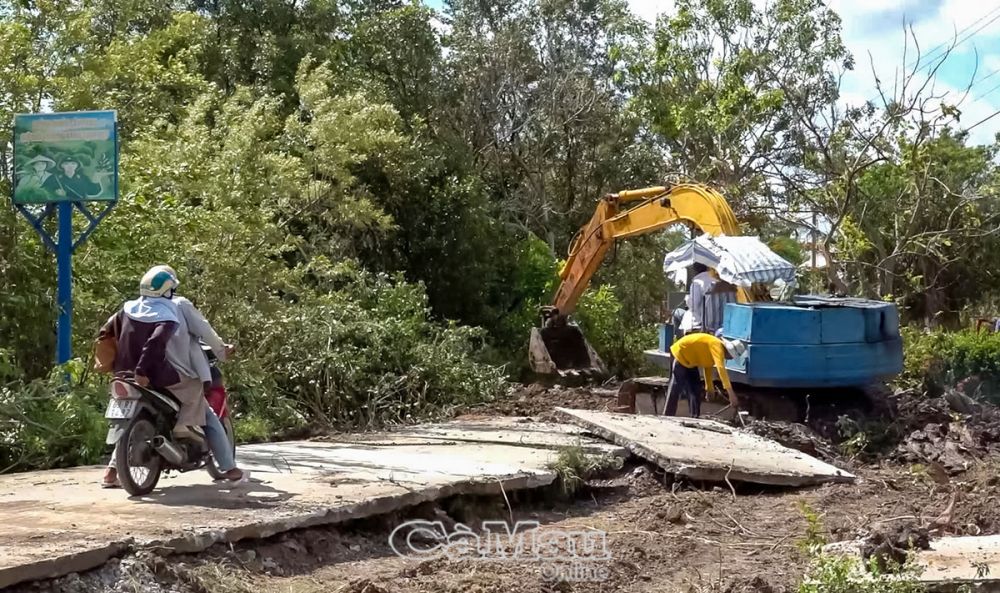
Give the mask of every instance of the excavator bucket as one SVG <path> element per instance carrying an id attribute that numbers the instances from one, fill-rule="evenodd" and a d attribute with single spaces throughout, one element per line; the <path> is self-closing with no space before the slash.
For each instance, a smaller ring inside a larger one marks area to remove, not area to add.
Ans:
<path id="1" fill-rule="evenodd" d="M 565 380 L 601 378 L 607 375 L 606 366 L 584 337 L 583 333 L 576 324 L 567 323 L 559 325 L 535 328 L 531 331 L 529 347 L 529 359 L 532 370 L 537 374 Z"/>

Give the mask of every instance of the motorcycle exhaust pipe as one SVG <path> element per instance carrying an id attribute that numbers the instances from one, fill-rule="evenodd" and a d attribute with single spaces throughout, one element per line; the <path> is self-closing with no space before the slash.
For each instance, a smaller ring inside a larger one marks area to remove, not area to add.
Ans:
<path id="1" fill-rule="evenodd" d="M 163 457 L 167 461 L 176 466 L 183 465 L 185 458 L 183 451 L 171 442 L 162 436 L 156 436 L 152 441 L 152 445 L 155 451 Z"/>

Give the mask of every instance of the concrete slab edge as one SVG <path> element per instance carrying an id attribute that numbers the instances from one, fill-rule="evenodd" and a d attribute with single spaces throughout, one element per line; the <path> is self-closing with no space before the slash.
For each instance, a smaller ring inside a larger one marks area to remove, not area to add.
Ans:
<path id="1" fill-rule="evenodd" d="M 841 475 L 831 475 L 819 477 L 787 474 L 783 475 L 773 474 L 750 474 L 728 468 L 697 467 L 676 462 L 637 442 L 629 440 L 606 428 L 573 415 L 571 410 L 556 407 L 556 411 L 588 431 L 625 448 L 633 454 L 654 463 L 669 473 L 680 475 L 696 480 L 716 482 L 735 481 L 777 486 L 797 487 L 832 482 L 854 482 L 855 476 L 845 472 Z"/>
<path id="2" fill-rule="evenodd" d="M 567 445 L 522 442 L 514 441 L 504 441 L 499 439 L 489 440 L 449 436 L 429 435 L 413 435 L 401 433 L 395 436 L 444 445 L 461 443 L 486 444 L 491 444 L 545 450 L 557 451 Z M 624 447 L 603 443 L 588 442 L 584 440 L 578 444 L 586 453 L 598 455 L 607 454 L 622 458 L 628 454 Z M 383 442 L 356 440 L 354 441 L 327 441 L 342 444 L 354 444 L 378 447 L 398 446 L 404 443 L 396 441 Z"/>
<path id="3" fill-rule="evenodd" d="M 232 528 L 189 532 L 175 538 L 142 542 L 131 540 L 110 542 L 106 545 L 79 552 L 0 570 L 0 590 L 16 584 L 55 578 L 100 567 L 112 558 L 122 556 L 131 551 L 148 550 L 164 555 L 201 552 L 218 543 L 232 543 L 249 539 L 263 539 L 297 529 L 333 525 L 357 519 L 363 519 L 398 511 L 418 504 L 458 495 L 494 495 L 506 492 L 544 487 L 552 484 L 556 478 L 554 471 L 534 474 L 521 474 L 489 481 L 469 480 L 415 490 L 401 495 L 387 495 L 340 507 L 307 510 L 291 515 Z"/>
<path id="4" fill-rule="evenodd" d="M 102 565 L 112 558 L 124 555 L 132 546 L 132 541 L 121 541 L 76 553 L 18 566 L 0 569 L 0 590 L 19 583 L 60 577 L 75 572 L 85 571 Z"/>

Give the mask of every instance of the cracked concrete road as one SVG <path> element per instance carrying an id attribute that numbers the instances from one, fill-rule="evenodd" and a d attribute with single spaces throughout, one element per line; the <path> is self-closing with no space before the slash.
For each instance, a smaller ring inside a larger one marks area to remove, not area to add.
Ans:
<path id="1" fill-rule="evenodd" d="M 97 466 L 0 476 L 0 588 L 20 582 L 58 576 L 93 568 L 133 547 L 195 552 L 221 542 L 268 536 L 296 528 L 334 523 L 392 512 L 411 505 L 456 494 L 481 494 L 544 486 L 556 479 L 548 466 L 561 446 L 581 445 L 589 451 L 624 456 L 623 448 L 584 437 L 579 429 L 566 425 L 530 422 L 514 417 L 413 427 L 396 432 L 352 435 L 326 441 L 291 442 L 252 445 L 239 448 L 240 465 L 252 471 L 251 483 L 235 487 L 213 484 L 205 471 L 164 476 L 152 494 L 132 499 L 122 490 L 101 490 L 98 483 L 103 469 Z"/>

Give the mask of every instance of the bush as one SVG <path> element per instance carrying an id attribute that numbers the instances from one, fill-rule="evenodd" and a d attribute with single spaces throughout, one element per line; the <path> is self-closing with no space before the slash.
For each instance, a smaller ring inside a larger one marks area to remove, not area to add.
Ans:
<path id="1" fill-rule="evenodd" d="M 287 397 L 303 415 L 316 424 L 329 427 L 370 427 L 388 423 L 406 422 L 443 413 L 455 407 L 483 402 L 499 394 L 504 384 L 502 368 L 480 363 L 476 357 L 484 346 L 484 333 L 479 329 L 433 322 L 422 286 L 342 265 L 328 279 L 340 288 L 302 303 L 267 324 L 264 332 L 273 336 L 272 346 L 258 353 L 278 392 Z"/>
<path id="2" fill-rule="evenodd" d="M 994 402 L 1000 401 L 1000 333 L 980 333 L 970 330 L 958 332 L 923 332 L 910 328 L 903 328 L 904 348 L 904 370 L 898 382 L 904 387 L 917 388 L 932 396 L 940 395 L 946 387 L 952 387 L 969 377 L 975 377 L 982 381 L 982 395 Z"/>
<path id="3" fill-rule="evenodd" d="M 557 475 L 558 481 L 563 494 L 569 496 L 575 493 L 582 487 L 586 480 L 605 471 L 621 469 L 623 462 L 622 458 L 606 454 L 601 455 L 589 454 L 579 445 L 579 444 L 560 448 L 556 459 L 548 464 L 549 469 L 553 470 Z"/>
<path id="4" fill-rule="evenodd" d="M 799 593 L 921 593 L 927 590 L 918 580 L 919 571 L 912 566 L 897 567 L 893 570 L 886 570 L 880 567 L 875 558 L 864 561 L 856 557 L 835 554 L 817 553 L 811 558 L 809 570 L 798 589 Z"/>
<path id="5" fill-rule="evenodd" d="M 584 293 L 579 302 L 575 317 L 591 345 L 608 366 L 610 372 L 621 377 L 633 376 L 650 369 L 643 354 L 644 350 L 655 347 L 657 340 L 655 325 L 637 325 L 635 321 L 622 314 L 622 305 L 611 286 L 601 285 Z"/>
<path id="6" fill-rule="evenodd" d="M 66 367 L 55 369 L 50 377 L 31 381 L 15 380 L 0 387 L 0 472 L 34 469 L 46 469 L 96 463 L 106 454 L 105 441 L 108 425 L 103 415 L 108 397 L 105 389 L 81 376 L 82 362 L 75 361 Z M 68 373 L 71 380 L 67 383 L 64 377 Z"/>

